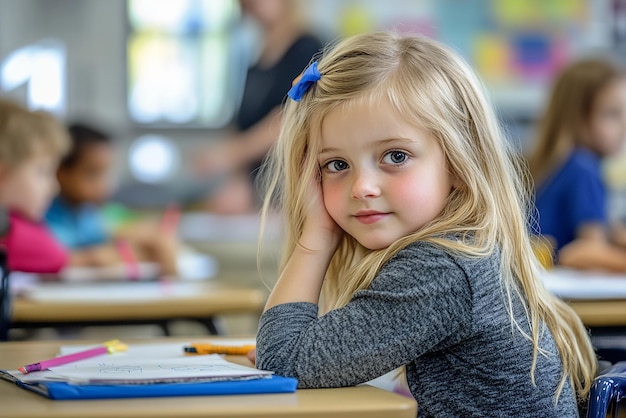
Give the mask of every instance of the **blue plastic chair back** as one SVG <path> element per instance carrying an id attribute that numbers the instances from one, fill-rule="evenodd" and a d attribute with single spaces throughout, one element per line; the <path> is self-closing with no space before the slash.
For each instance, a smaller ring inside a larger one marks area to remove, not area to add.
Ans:
<path id="1" fill-rule="evenodd" d="M 623 398 L 626 391 L 626 362 L 618 362 L 603 372 L 600 376 L 596 377 L 590 391 L 587 416 L 589 418 L 606 418 L 610 406 L 614 404 L 614 417 L 616 418 L 618 413 L 618 402 Z"/>

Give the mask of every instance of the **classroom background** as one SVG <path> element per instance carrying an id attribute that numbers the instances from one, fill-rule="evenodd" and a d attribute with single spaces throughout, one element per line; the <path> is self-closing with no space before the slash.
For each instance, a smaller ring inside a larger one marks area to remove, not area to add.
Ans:
<path id="1" fill-rule="evenodd" d="M 245 71 L 255 54 L 255 28 L 241 19 L 237 0 L 115 0 L 103 2 L 96 0 L 0 0 L 0 92 L 36 107 L 45 108 L 68 120 L 89 120 L 110 129 L 130 153 L 120 167 L 121 182 L 169 183 L 178 184 L 185 178 L 187 152 L 199 143 L 210 141 L 229 123 L 238 105 Z M 416 32 L 440 39 L 461 52 L 481 75 L 513 141 L 524 147 L 530 136 L 533 123 L 542 110 L 546 88 L 555 72 L 574 57 L 606 51 L 621 57 L 626 56 L 626 6 L 623 0 L 531 0 L 441 0 L 397 0 L 391 3 L 368 0 L 318 0 L 301 4 L 302 12 L 312 30 L 325 41 L 360 32 L 382 29 Z M 626 175 L 614 176 L 617 182 Z"/>
<path id="2" fill-rule="evenodd" d="M 237 0 L 0 0 L 0 95 L 10 97 L 30 107 L 48 110 L 64 121 L 88 121 L 111 132 L 121 155 L 116 164 L 116 190 L 113 200 L 132 208 L 162 210 L 169 202 L 182 200 L 186 205 L 210 189 L 210 182 L 196 178 L 192 162 L 195 151 L 219 138 L 232 121 L 240 104 L 246 70 L 258 55 L 258 28 L 242 14 Z M 626 54 L 626 0 L 396 0 L 390 3 L 373 0 L 314 0 L 299 4 L 306 24 L 324 43 L 359 32 L 393 29 L 402 32 L 415 32 L 439 39 L 460 52 L 480 74 L 510 139 L 523 152 L 529 144 L 537 118 L 541 115 L 547 90 L 557 71 L 577 57 L 606 53 L 624 61 Z M 264 274 L 256 274 L 256 244 L 258 222 L 252 217 L 208 218 L 193 213 L 181 221 L 181 237 L 215 257 L 222 267 L 230 266 L 229 276 L 239 278 L 245 284 L 263 288 L 277 261 L 271 253 Z M 626 155 L 605 164 L 611 195 L 610 209 L 613 217 L 626 220 Z M 234 331 L 254 332 L 254 323 L 248 322 Z M 279 242 L 278 234 L 270 227 L 270 237 Z"/>

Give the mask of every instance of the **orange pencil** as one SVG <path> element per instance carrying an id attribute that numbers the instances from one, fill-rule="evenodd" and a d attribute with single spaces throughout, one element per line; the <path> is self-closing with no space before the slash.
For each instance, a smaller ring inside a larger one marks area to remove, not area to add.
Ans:
<path id="1" fill-rule="evenodd" d="M 218 354 L 241 355 L 245 355 L 251 350 L 255 349 L 255 345 L 243 345 L 239 346 L 225 345 L 219 345 L 207 343 L 197 343 L 190 346 L 184 347 L 184 352 L 192 354 Z"/>

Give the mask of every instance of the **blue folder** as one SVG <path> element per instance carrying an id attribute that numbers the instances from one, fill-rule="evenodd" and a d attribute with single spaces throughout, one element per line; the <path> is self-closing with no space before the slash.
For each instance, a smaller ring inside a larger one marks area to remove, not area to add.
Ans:
<path id="1" fill-rule="evenodd" d="M 30 384 L 14 379 L 9 379 L 6 374 L 0 372 L 0 378 L 12 381 L 19 386 L 54 400 L 76 400 L 153 397 L 189 396 L 259 394 L 282 393 L 288 393 L 295 392 L 297 385 L 297 379 L 273 375 L 269 378 L 207 382 L 192 382 L 170 383 L 107 385 L 79 384 L 72 384 L 64 382 L 42 382 Z"/>

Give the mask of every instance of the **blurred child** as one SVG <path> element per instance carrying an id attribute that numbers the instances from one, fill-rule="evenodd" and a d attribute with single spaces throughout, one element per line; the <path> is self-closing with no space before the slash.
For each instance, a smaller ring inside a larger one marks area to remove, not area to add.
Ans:
<path id="1" fill-rule="evenodd" d="M 521 166 L 501 133 L 495 115 L 469 66 L 445 46 L 423 37 L 372 33 L 347 38 L 310 65 L 289 92 L 291 100 L 286 104 L 281 134 L 272 156 L 270 186 L 265 203 L 280 202 L 286 228 L 281 273 L 260 319 L 256 355 L 257 367 L 297 378 L 301 388 L 339 387 L 359 384 L 403 367 L 410 391 L 419 404 L 419 416 L 453 416 L 578 417 L 576 398 L 585 399 L 596 369 L 595 355 L 583 325 L 573 310 L 543 287 L 525 223 L 528 191 L 520 175 Z M 318 304 L 322 295 L 324 303 L 320 317 Z"/>
<path id="2" fill-rule="evenodd" d="M 70 151 L 61 162 L 56 174 L 60 187 L 60 193 L 53 201 L 45 216 L 46 222 L 59 240 L 71 250 L 70 265 L 98 267 L 129 263 L 129 267 L 137 261 L 153 261 L 159 264 L 161 273 L 165 275 L 176 275 L 176 239 L 173 230 L 163 232 L 156 224 L 144 223 L 111 233 L 107 228 L 100 207 L 110 197 L 112 168 L 115 161 L 115 152 L 110 136 L 89 126 L 76 124 L 69 127 L 72 146 Z M 129 274 L 135 274 L 130 269 Z"/>
<path id="3" fill-rule="evenodd" d="M 51 115 L 41 111 L 31 112 L 15 103 L 0 99 L 0 207 L 9 214 L 8 232 L 0 238 L 0 246 L 7 252 L 6 265 L 9 271 L 21 271 L 39 273 L 56 273 L 67 263 L 67 253 L 40 221 L 58 187 L 54 173 L 59 160 L 70 145 L 65 128 Z"/>
<path id="4" fill-rule="evenodd" d="M 545 114 L 541 122 L 534 150 L 529 159 L 530 169 L 535 181 L 538 219 L 541 234 L 551 239 L 558 254 L 558 261 L 561 265 L 578 268 L 594 268 L 625 272 L 626 268 L 626 250 L 612 242 L 607 211 L 607 193 L 601 170 L 602 159 L 620 152 L 626 138 L 626 72 L 610 61 L 599 59 L 586 59 L 572 64 L 564 70 L 554 85 Z"/>

